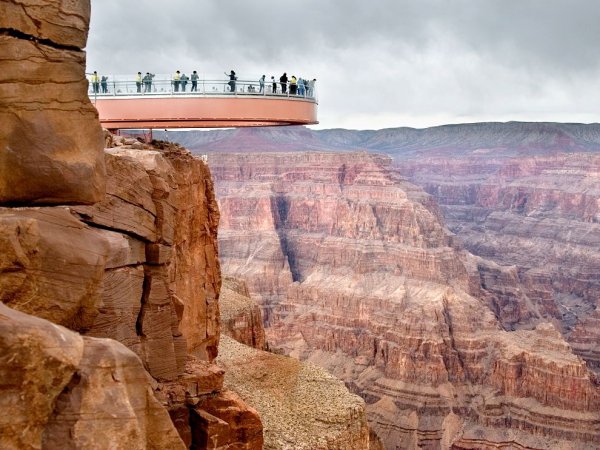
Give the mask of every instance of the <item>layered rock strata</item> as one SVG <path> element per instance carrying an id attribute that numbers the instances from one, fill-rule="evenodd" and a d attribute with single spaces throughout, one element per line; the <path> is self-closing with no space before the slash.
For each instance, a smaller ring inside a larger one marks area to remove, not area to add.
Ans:
<path id="1" fill-rule="evenodd" d="M 103 414 L 121 416 L 78 389 L 79 377 L 88 376 L 97 396 L 101 395 L 100 380 L 109 372 L 121 383 L 122 391 L 114 390 L 112 407 L 124 407 L 130 401 L 142 408 L 138 415 L 158 415 L 152 429 L 168 431 L 176 443 L 156 445 L 152 448 L 177 448 L 182 445 L 219 449 L 231 448 L 260 449 L 262 444 L 261 418 L 231 392 L 223 390 L 223 371 L 210 362 L 216 357 L 219 334 L 218 303 L 220 276 L 216 244 L 217 208 L 209 172 L 205 163 L 178 147 L 146 148 L 137 142 L 115 139 L 118 148 L 106 150 L 107 192 L 103 201 L 92 206 L 0 208 L 0 288 L 2 302 L 18 310 L 44 318 L 87 336 L 116 339 L 135 353 L 120 349 L 118 358 L 112 357 L 95 343 L 113 341 L 78 337 L 89 344 L 89 362 L 74 364 L 75 379 L 60 388 L 42 430 L 50 449 L 57 441 L 73 442 L 73 447 L 86 446 L 99 439 L 99 433 L 106 432 L 110 442 L 122 435 L 113 431 L 111 423 L 103 424 Z M 144 385 L 153 387 L 160 402 L 149 403 L 142 395 Z M 121 376 L 119 367 L 131 367 L 136 362 L 145 378 L 129 369 Z M 136 439 L 145 439 L 145 427 L 130 432 Z M 116 448 L 122 448 L 133 441 L 124 439 Z M 148 444 L 130 444 L 136 448 L 153 447 Z M 87 405 L 74 404 L 73 395 Z M 193 350 L 195 359 L 187 354 Z"/>
<path id="2" fill-rule="evenodd" d="M 218 298 L 220 283 L 216 238 L 218 215 L 207 165 L 174 145 L 151 148 L 139 142 L 104 135 L 87 95 L 84 52 L 90 13 L 89 1 L 0 1 L 0 57 L 3 61 L 0 83 L 0 203 L 0 269 L 0 389 L 1 393 L 0 446 L 7 449 L 74 448 L 105 449 L 171 449 L 196 448 L 253 450 L 262 448 L 262 427 L 258 415 L 232 393 L 222 389 L 223 371 L 210 362 L 216 357 L 219 334 Z M 120 148 L 103 151 L 103 144 Z"/>
<path id="3" fill-rule="evenodd" d="M 508 445 L 529 448 L 596 448 L 600 430 L 600 396 L 597 381 L 580 358 L 576 357 L 553 325 L 541 322 L 533 329 L 507 332 L 491 307 L 490 298 L 499 299 L 499 292 L 488 291 L 489 298 L 472 296 L 482 289 L 472 267 L 489 262 L 479 261 L 457 249 L 430 197 L 394 175 L 389 158 L 364 154 L 295 153 L 291 154 L 210 154 L 222 216 L 219 240 L 224 273 L 247 281 L 250 295 L 264 307 L 268 342 L 288 354 L 312 361 L 330 370 L 365 399 L 370 423 L 389 448 L 496 448 Z M 497 273 L 510 279 L 511 272 L 496 266 Z"/>
<path id="4" fill-rule="evenodd" d="M 485 154 L 429 159 L 418 161 L 406 160 L 399 166 L 399 170 L 437 199 L 450 229 L 455 231 L 467 249 L 512 271 L 512 280 L 496 276 L 497 270 L 481 267 L 481 282 L 487 290 L 503 291 L 503 299 L 497 306 L 497 313 L 506 329 L 530 326 L 541 319 L 553 321 L 576 351 L 598 374 L 600 366 L 599 336 L 594 325 L 598 319 L 600 291 L 600 257 L 597 251 L 600 245 L 600 192 L 598 181 L 600 174 L 600 157 L 594 154 L 555 154 L 550 156 L 498 158 Z"/>
<path id="5" fill-rule="evenodd" d="M 258 304 L 250 298 L 246 283 L 230 278 L 224 280 L 219 298 L 221 325 L 222 332 L 233 338 L 234 340 L 250 347 L 261 350 L 266 350 L 267 348 L 262 318 L 261 310 Z"/>
<path id="6" fill-rule="evenodd" d="M 84 74 L 85 54 L 82 50 L 86 42 L 89 23 L 90 2 L 59 0 L 44 2 L 22 2 L 7 0 L 0 3 L 0 60 L 3 68 L 0 74 L 0 186 L 0 204 L 47 204 L 92 203 L 101 199 L 104 193 L 104 163 L 102 131 L 97 118 L 97 113 L 87 97 L 88 84 Z"/>

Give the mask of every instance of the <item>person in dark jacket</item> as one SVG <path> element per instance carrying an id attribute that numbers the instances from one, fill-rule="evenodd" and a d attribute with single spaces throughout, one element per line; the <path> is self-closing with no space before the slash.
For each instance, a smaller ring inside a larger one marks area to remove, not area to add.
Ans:
<path id="1" fill-rule="evenodd" d="M 236 89 L 236 82 L 237 78 L 235 73 L 232 69 L 230 72 L 230 74 L 225 73 L 225 75 L 229 76 L 230 82 L 229 80 L 228 84 L 230 87 L 230 92 L 234 93 Z"/>
<path id="2" fill-rule="evenodd" d="M 192 86 L 191 87 L 191 91 L 196 91 L 197 93 L 197 85 L 199 77 L 196 70 L 194 70 L 191 76 L 191 82 Z"/>
<path id="3" fill-rule="evenodd" d="M 108 78 L 107 76 L 102 76 L 101 79 L 101 83 L 102 93 L 108 93 L 108 88 L 107 84 Z"/>
<path id="4" fill-rule="evenodd" d="M 184 92 L 186 91 L 186 87 L 189 79 L 190 78 L 186 76 L 185 73 L 183 73 L 180 78 L 180 83 L 182 92 Z"/>
<path id="5" fill-rule="evenodd" d="M 282 93 L 285 94 L 287 90 L 287 86 L 288 80 L 287 74 L 284 72 L 282 76 L 280 78 L 280 82 L 282 90 Z"/>

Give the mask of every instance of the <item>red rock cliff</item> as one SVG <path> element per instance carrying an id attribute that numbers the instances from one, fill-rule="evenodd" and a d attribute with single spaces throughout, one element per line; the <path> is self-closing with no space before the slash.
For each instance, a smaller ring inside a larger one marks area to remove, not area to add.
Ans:
<path id="1" fill-rule="evenodd" d="M 0 202 L 0 264 L 0 389 L 4 401 L 0 410 L 0 448 L 129 448 L 181 449 L 185 447 L 262 449 L 262 426 L 257 413 L 232 392 L 223 389 L 223 371 L 213 364 L 219 339 L 218 297 L 221 283 L 216 238 L 218 215 L 208 166 L 177 146 L 150 148 L 134 140 L 115 139 L 119 148 L 103 150 L 105 139 L 87 95 L 83 52 L 89 19 L 89 3 L 57 0 L 42 2 L 0 2 L 0 46 L 6 59 L 0 79 Z"/>

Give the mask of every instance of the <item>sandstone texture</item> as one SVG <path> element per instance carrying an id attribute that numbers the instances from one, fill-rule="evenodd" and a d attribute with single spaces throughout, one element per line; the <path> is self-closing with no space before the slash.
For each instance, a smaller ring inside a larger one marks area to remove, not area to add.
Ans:
<path id="1" fill-rule="evenodd" d="M 0 59 L 3 69 L 0 74 L 0 185 L 0 204 L 59 204 L 92 203 L 101 199 L 104 193 L 104 175 L 103 134 L 97 118 L 97 113 L 87 97 L 88 82 L 85 77 L 85 55 L 83 51 L 87 37 L 90 9 L 89 1 L 76 2 L 64 0 L 55 0 L 46 2 L 6 0 L 0 3 Z"/>
<path id="2" fill-rule="evenodd" d="M 166 411 L 154 397 L 149 376 L 136 355 L 118 342 L 108 339 L 88 338 L 45 320 L 16 311 L 0 303 L 0 384 L 4 412 L 0 419 L 0 446 L 4 449 L 78 449 L 185 448 Z"/>
<path id="3" fill-rule="evenodd" d="M 158 144 L 152 147 L 117 137 L 110 140 L 117 147 L 106 150 L 107 191 L 103 201 L 91 206 L 15 207 L 0 208 L 0 299 L 9 313 L 44 325 L 31 339 L 31 328 L 14 324 L 0 332 L 0 339 L 7 339 L 7 347 L 13 346 L 11 330 L 23 329 L 19 337 L 37 350 L 18 351 L 32 354 L 32 361 L 19 359 L 10 351 L 0 363 L 0 369 L 7 372 L 5 389 L 14 399 L 5 405 L 11 409 L 19 398 L 23 418 L 16 420 L 6 413 L 1 435 L 6 437 L 6 448 L 41 448 L 71 448 L 194 448 L 259 450 L 262 446 L 262 426 L 259 415 L 232 392 L 223 389 L 223 371 L 210 362 L 216 357 L 220 326 L 217 300 L 221 284 L 217 250 L 216 229 L 219 215 L 207 165 L 178 146 Z M 56 335 L 57 323 L 73 330 Z M 49 356 L 58 352 L 61 359 L 55 363 Z M 21 429 L 31 429 L 31 435 L 16 433 Z M 38 349 L 45 341 L 50 350 Z M 41 411 L 32 415 L 27 408 Z"/>
<path id="4" fill-rule="evenodd" d="M 316 366 L 300 362 L 294 359 L 254 349 L 235 341 L 225 334 L 221 339 L 217 361 L 225 370 L 225 386 L 239 394 L 244 401 L 256 409 L 260 415 L 264 428 L 264 449 L 293 450 L 369 450 L 369 434 L 363 402 L 358 396 L 350 394 L 342 382 Z"/>
<path id="5" fill-rule="evenodd" d="M 269 345 L 290 355 L 313 362 L 327 368 L 366 400 L 369 422 L 387 448 L 544 448 L 597 448 L 600 435 L 600 395 L 597 378 L 563 338 L 560 325 L 548 320 L 532 321 L 528 328 L 506 327 L 503 321 L 511 315 L 508 309 L 501 315 L 494 308 L 520 287 L 481 286 L 483 277 L 518 282 L 518 271 L 465 253 L 442 222 L 440 212 L 430 196 L 397 176 L 389 157 L 364 153 L 311 153 L 227 154 L 209 154 L 222 216 L 219 242 L 224 274 L 246 281 L 250 296 L 262 306 Z"/>
<path id="6" fill-rule="evenodd" d="M 238 342 L 253 348 L 266 351 L 267 347 L 264 330 L 261 310 L 258 304 L 250 298 L 247 287 L 244 282 L 233 279 L 224 279 L 219 299 L 221 323 L 221 332 L 231 337 Z"/>
<path id="7" fill-rule="evenodd" d="M 201 160 L 193 158 L 187 151 L 177 147 L 135 150 L 126 144 L 107 150 L 107 192 L 103 201 L 91 206 L 78 206 L 73 208 L 87 224 L 120 231 L 132 248 L 124 251 L 140 261 L 124 261 L 121 265 L 113 264 L 108 274 L 114 278 L 108 283 L 114 287 L 120 283 L 105 300 L 106 307 L 89 332 L 94 335 L 114 332 L 105 328 L 110 324 L 121 326 L 127 322 L 127 336 L 147 364 L 152 375 L 158 378 L 171 379 L 182 369 L 187 351 L 193 350 L 207 360 L 212 360 L 216 356 L 219 328 L 219 320 L 217 299 L 221 283 L 216 243 L 216 234 L 219 215 L 208 168 Z M 139 327 L 137 340 L 130 332 Z M 125 321 L 118 317 L 129 317 Z"/>

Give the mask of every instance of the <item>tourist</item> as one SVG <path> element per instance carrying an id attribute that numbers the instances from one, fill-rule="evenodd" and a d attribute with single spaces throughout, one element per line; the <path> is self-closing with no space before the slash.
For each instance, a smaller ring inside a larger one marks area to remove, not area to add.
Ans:
<path id="1" fill-rule="evenodd" d="M 152 78 L 155 76 L 147 71 L 143 79 L 144 87 L 144 92 L 151 92 L 152 82 Z"/>
<path id="2" fill-rule="evenodd" d="M 107 84 L 108 77 L 106 76 L 102 76 L 101 79 L 101 83 L 102 93 L 108 93 L 108 89 Z"/>
<path id="3" fill-rule="evenodd" d="M 282 76 L 280 78 L 280 82 L 283 95 L 284 94 L 285 94 L 287 90 L 287 86 L 288 78 L 286 73 L 284 72 Z"/>
<path id="4" fill-rule="evenodd" d="M 99 92 L 99 77 L 97 73 L 97 71 L 94 71 L 91 77 L 91 81 L 94 94 Z"/>
<path id="5" fill-rule="evenodd" d="M 194 70 L 191 76 L 191 91 L 193 91 L 197 92 L 197 84 L 199 77 L 196 70 Z"/>
<path id="6" fill-rule="evenodd" d="M 308 95 L 309 97 L 313 97 L 314 95 L 314 91 L 316 79 L 315 79 L 308 81 Z"/>
<path id="7" fill-rule="evenodd" d="M 290 81 L 290 94 L 292 95 L 296 95 L 297 91 L 297 80 L 295 76 L 293 74 Z"/>
<path id="8" fill-rule="evenodd" d="M 180 79 L 181 77 L 180 72 L 181 71 L 177 70 L 173 77 L 173 81 L 174 91 L 177 92 L 179 91 Z"/>
<path id="9" fill-rule="evenodd" d="M 259 79 L 259 86 L 260 84 L 259 93 L 264 93 L 265 77 L 265 75 L 261 75 L 263 76 Z"/>
<path id="10" fill-rule="evenodd" d="M 303 96 L 305 95 L 305 84 L 304 80 L 300 77 L 298 80 L 298 95 Z"/>
<path id="11" fill-rule="evenodd" d="M 229 76 L 230 82 L 229 80 L 228 84 L 230 88 L 230 92 L 234 93 L 236 89 L 236 82 L 237 78 L 235 73 L 232 69 L 230 72 L 230 74 L 225 73 L 226 76 Z"/>
<path id="12" fill-rule="evenodd" d="M 183 73 L 180 78 L 181 88 L 182 88 L 182 92 L 185 92 L 186 90 L 187 83 L 189 79 L 190 78 L 186 76 L 185 73 Z"/>
<path id="13" fill-rule="evenodd" d="M 141 72 L 138 72 L 136 78 L 136 84 L 137 92 L 139 93 L 143 92 L 141 90 L 143 79 Z"/>
<path id="14" fill-rule="evenodd" d="M 272 93 L 275 94 L 277 93 L 277 83 L 274 77 L 275 76 L 271 76 L 272 88 Z"/>

